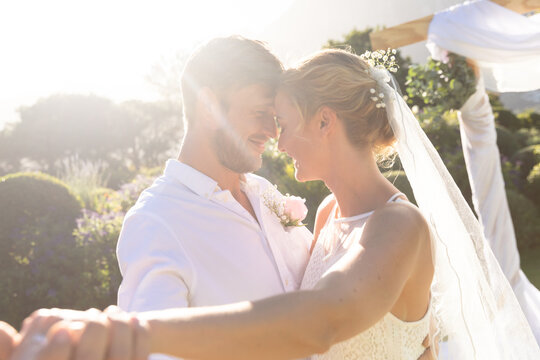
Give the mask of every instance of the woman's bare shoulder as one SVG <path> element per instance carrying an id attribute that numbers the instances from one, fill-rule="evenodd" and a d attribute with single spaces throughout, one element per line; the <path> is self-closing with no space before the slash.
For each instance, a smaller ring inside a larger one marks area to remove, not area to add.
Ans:
<path id="1" fill-rule="evenodd" d="M 371 215 L 369 220 L 365 228 L 375 232 L 391 228 L 396 232 L 402 234 L 398 238 L 412 241 L 424 239 L 429 239 L 429 227 L 426 219 L 418 207 L 408 202 L 392 202 L 378 209 Z"/>

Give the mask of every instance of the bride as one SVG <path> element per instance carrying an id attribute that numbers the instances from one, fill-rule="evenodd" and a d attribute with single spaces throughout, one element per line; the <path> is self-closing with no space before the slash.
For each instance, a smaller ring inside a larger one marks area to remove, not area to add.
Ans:
<path id="1" fill-rule="evenodd" d="M 300 290 L 258 301 L 210 307 L 178 309 L 135 314 L 110 314 L 97 328 L 110 333 L 111 337 L 85 335 L 86 344 L 91 338 L 94 349 L 101 346 L 123 352 L 125 358 L 143 358 L 132 349 L 196 359 L 291 359 L 313 355 L 317 359 L 417 359 L 423 352 L 422 340 L 428 332 L 432 340 L 447 337 L 451 359 L 538 359 L 540 352 L 512 291 L 484 239 L 480 227 L 433 147 L 393 85 L 392 77 L 379 63 L 391 54 L 375 53 L 364 59 L 343 50 L 324 50 L 285 72 L 275 101 L 277 120 L 281 129 L 279 148 L 294 159 L 297 179 L 301 181 L 322 179 L 333 192 L 318 208 L 311 257 Z M 392 148 L 396 149 L 414 191 L 419 207 L 414 206 L 378 171 L 377 160 L 390 158 Z M 45 321 L 35 317 L 28 326 Z M 73 316 L 56 311 L 53 316 Z"/>

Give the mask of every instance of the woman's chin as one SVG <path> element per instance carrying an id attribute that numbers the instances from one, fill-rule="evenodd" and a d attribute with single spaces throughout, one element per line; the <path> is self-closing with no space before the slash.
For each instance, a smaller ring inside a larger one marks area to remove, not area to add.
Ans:
<path id="1" fill-rule="evenodd" d="M 299 182 L 304 182 L 312 180 L 314 179 L 312 179 L 302 172 L 302 170 L 300 170 L 297 168 L 295 168 L 295 179 Z"/>

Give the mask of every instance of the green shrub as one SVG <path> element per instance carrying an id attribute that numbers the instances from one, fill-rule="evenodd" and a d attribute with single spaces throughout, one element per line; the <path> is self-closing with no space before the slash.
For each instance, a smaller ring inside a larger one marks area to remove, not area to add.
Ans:
<path id="1" fill-rule="evenodd" d="M 121 276 L 118 266 L 115 250 L 125 213 L 113 211 L 104 213 L 100 213 L 83 209 L 83 215 L 77 221 L 77 227 L 73 233 L 78 247 L 82 252 L 78 266 L 78 272 L 84 276 L 84 286 L 78 288 L 77 297 L 72 300 L 71 306 L 83 309 L 93 307 L 102 309 L 109 305 L 116 303 L 117 292 L 121 281 Z"/>
<path id="2" fill-rule="evenodd" d="M 410 184 L 408 180 L 404 171 L 400 170 L 396 171 L 395 169 L 391 171 L 387 171 L 382 174 L 399 189 L 403 193 L 404 193 L 411 202 L 417 204 Z"/>
<path id="3" fill-rule="evenodd" d="M 406 89 L 409 105 L 415 105 L 435 109 L 439 114 L 449 110 L 459 110 L 470 96 L 476 91 L 476 79 L 473 71 L 468 64 L 464 57 L 454 54 L 449 54 L 449 63 L 443 63 L 429 58 L 425 65 L 416 64 L 409 67 L 406 84 Z"/>
<path id="4" fill-rule="evenodd" d="M 447 153 L 443 154 L 443 161 L 463 196 L 471 208 L 473 210 L 472 199 L 472 193 L 467 170 L 464 159 L 463 153 L 460 148 L 459 150 L 453 153 Z"/>
<path id="5" fill-rule="evenodd" d="M 532 169 L 527 178 L 527 182 L 525 186 L 525 193 L 538 205 L 540 205 L 540 163 L 537 163 Z"/>
<path id="6" fill-rule="evenodd" d="M 538 128 L 534 127 L 532 128 L 523 128 L 518 130 L 515 134 L 521 146 L 528 146 L 533 145 L 540 144 L 540 131 Z"/>
<path id="7" fill-rule="evenodd" d="M 506 192 L 513 223 L 518 245 L 522 250 L 534 247 L 540 245 L 540 214 L 534 203 L 518 192 L 510 189 Z"/>
<path id="8" fill-rule="evenodd" d="M 496 126 L 497 138 L 497 143 L 499 150 L 501 154 L 507 157 L 511 157 L 513 155 L 518 151 L 520 147 L 518 139 L 514 134 L 503 126 L 498 125 Z"/>
<path id="9" fill-rule="evenodd" d="M 516 115 L 515 115 L 510 111 L 505 109 L 501 109 L 494 112 L 495 120 L 496 124 L 498 124 L 512 131 L 518 130 L 521 126 L 521 122 Z"/>
<path id="10" fill-rule="evenodd" d="M 532 128 L 539 128 L 540 126 L 540 113 L 535 112 L 531 109 L 523 112 L 517 115 L 517 117 L 520 121 L 520 125 L 521 127 Z"/>
<path id="11" fill-rule="evenodd" d="M 514 164 L 518 167 L 519 171 L 519 177 L 523 180 L 528 176 L 531 170 L 536 164 L 540 162 L 540 145 L 531 145 L 520 150 L 514 154 L 511 159 Z"/>
<path id="12" fill-rule="evenodd" d="M 76 245 L 72 234 L 81 211 L 81 204 L 67 186 L 53 176 L 37 173 L 17 173 L 0 178 L 0 267 L 2 275 L 0 279 L 0 318 L 9 322 L 15 326 L 32 311 L 40 307 L 64 307 L 70 304 L 74 294 L 74 290 L 79 288 L 81 282 L 77 272 L 79 259 Z"/>
<path id="13" fill-rule="evenodd" d="M 93 193 L 96 189 L 105 186 L 107 179 L 105 175 L 104 176 L 107 167 L 106 164 L 100 161 L 93 162 L 80 159 L 76 156 L 62 160 L 62 168 L 59 177 L 78 197 L 82 201 L 85 208 L 90 208 L 93 206 L 92 201 L 94 200 Z"/>
<path id="14" fill-rule="evenodd" d="M 442 154 L 450 152 L 453 153 L 457 151 L 461 151 L 461 144 L 459 126 L 456 118 L 455 117 L 455 113 L 451 112 L 440 115 L 422 119 L 420 124 L 423 130 L 439 153 Z"/>
<path id="15" fill-rule="evenodd" d="M 88 210 L 103 214 L 103 213 L 118 212 L 122 211 L 124 207 L 122 207 L 124 200 L 120 193 L 111 189 L 101 187 L 103 188 L 96 188 L 91 191 L 87 206 L 85 208 Z"/>

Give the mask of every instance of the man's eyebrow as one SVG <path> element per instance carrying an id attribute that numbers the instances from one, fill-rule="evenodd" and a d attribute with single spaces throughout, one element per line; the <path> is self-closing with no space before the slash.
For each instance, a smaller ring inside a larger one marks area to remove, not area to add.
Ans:
<path id="1" fill-rule="evenodd" d="M 270 100 L 268 101 L 262 102 L 256 105 L 256 107 L 274 107 L 274 103 L 273 99 L 271 102 Z"/>

